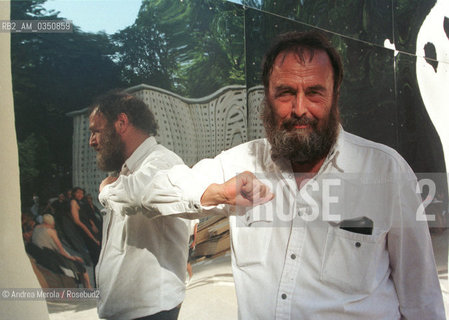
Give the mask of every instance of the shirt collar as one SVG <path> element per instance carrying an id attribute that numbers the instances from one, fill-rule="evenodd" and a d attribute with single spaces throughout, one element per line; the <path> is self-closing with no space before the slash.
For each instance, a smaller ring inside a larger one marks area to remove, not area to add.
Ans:
<path id="1" fill-rule="evenodd" d="M 126 174 L 134 172 L 138 167 L 143 159 L 145 158 L 148 153 L 148 150 L 157 145 L 156 139 L 152 136 L 150 137 L 149 137 L 141 144 L 139 146 L 125 162 L 122 167 L 121 172 L 121 174 Z"/>

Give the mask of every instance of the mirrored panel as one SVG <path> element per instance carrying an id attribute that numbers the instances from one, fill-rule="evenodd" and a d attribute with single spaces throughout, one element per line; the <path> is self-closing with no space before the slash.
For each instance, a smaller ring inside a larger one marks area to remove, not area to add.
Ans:
<path id="1" fill-rule="evenodd" d="M 371 1 L 343 0 L 336 1 L 324 0 L 303 0 L 299 1 L 291 0 L 287 1 L 271 0 L 242 0 L 241 3 L 248 7 L 278 16 L 304 23 L 310 27 L 316 27 L 331 32 L 379 45 L 383 45 L 387 38 L 391 43 L 393 38 L 392 29 L 392 0 Z"/>

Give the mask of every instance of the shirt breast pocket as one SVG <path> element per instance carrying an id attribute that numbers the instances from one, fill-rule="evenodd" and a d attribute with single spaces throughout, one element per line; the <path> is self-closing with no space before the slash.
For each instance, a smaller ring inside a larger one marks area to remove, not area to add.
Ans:
<path id="1" fill-rule="evenodd" d="M 320 280 L 344 292 L 366 294 L 372 292 L 376 286 L 376 275 L 379 267 L 384 268 L 386 267 L 381 265 L 382 261 L 388 261 L 388 254 L 385 249 L 386 243 L 386 232 L 377 232 L 372 235 L 368 235 L 356 233 L 344 230 L 334 226 L 329 226 L 327 236 L 322 263 Z"/>
<path id="2" fill-rule="evenodd" d="M 234 225 L 232 229 L 232 247 L 235 254 L 235 261 L 238 267 L 243 268 L 256 265 L 261 265 L 266 261 L 273 228 L 272 219 L 265 217 L 261 218 L 252 216 L 250 212 L 243 216 L 235 216 L 230 218 L 230 223 Z"/>

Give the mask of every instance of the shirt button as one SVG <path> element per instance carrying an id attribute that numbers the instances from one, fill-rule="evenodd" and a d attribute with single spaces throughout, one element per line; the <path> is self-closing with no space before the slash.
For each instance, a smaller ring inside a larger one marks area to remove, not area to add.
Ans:
<path id="1" fill-rule="evenodd" d="M 293 260 L 296 259 L 296 255 L 294 254 L 292 254 L 291 256 L 291 260 L 292 258 Z"/>
<path id="2" fill-rule="evenodd" d="M 356 242 L 355 245 L 357 248 L 361 247 L 361 243 L 360 242 Z"/>
<path id="3" fill-rule="evenodd" d="M 286 294 L 283 294 L 282 293 L 281 298 L 285 300 L 287 297 L 287 295 Z"/>

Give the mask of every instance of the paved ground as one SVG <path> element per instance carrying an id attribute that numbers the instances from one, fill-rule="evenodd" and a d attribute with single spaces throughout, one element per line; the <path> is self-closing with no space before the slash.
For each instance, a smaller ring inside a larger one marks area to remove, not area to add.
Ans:
<path id="1" fill-rule="evenodd" d="M 194 274 L 188 285 L 186 293 L 186 297 L 180 311 L 179 320 L 207 320 L 211 319 L 222 320 L 237 319 L 237 303 L 231 267 L 230 254 L 211 260 L 198 263 L 192 266 Z"/>
<path id="2" fill-rule="evenodd" d="M 193 265 L 193 270 L 194 274 L 187 288 L 185 300 L 181 309 L 179 319 L 182 320 L 196 320 L 211 319 L 222 320 L 237 319 L 237 306 L 233 280 L 230 263 L 230 254 L 211 260 L 206 260 Z M 51 320 L 99 320 L 96 311 L 95 300 L 79 303 L 48 303 L 49 311 Z M 447 318 L 449 319 L 449 289 L 447 260 L 448 262 L 449 230 L 438 234 L 432 234 L 432 238 L 436 255 L 436 260 L 445 301 Z"/>
<path id="3" fill-rule="evenodd" d="M 212 318 L 218 320 L 222 320 L 237 319 L 237 305 L 230 261 L 230 255 L 229 254 L 210 260 L 205 260 L 193 265 L 193 276 L 188 284 L 185 299 L 180 311 L 179 320 L 208 320 Z M 81 302 L 73 303 L 47 302 L 51 320 L 98 320 L 95 300 L 88 300 Z"/>

